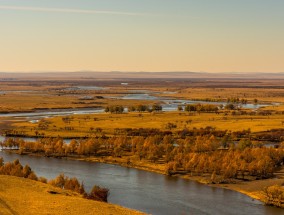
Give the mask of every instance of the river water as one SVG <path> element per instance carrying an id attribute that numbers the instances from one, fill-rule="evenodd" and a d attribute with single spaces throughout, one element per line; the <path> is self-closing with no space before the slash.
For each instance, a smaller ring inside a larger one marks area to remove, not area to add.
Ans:
<path id="1" fill-rule="evenodd" d="M 86 190 L 90 190 L 94 184 L 106 187 L 110 189 L 109 202 L 138 210 L 155 215 L 277 215 L 284 214 L 284 210 L 272 207 L 265 206 L 260 202 L 237 192 L 219 188 L 214 188 L 191 181 L 140 170 L 122 167 L 115 165 L 60 159 L 40 157 L 24 156 L 2 152 L 0 150 L 0 155 L 6 161 L 12 161 L 18 158 L 23 165 L 29 164 L 38 176 L 43 176 L 49 179 L 54 178 L 61 172 L 70 177 L 75 177 L 84 182 Z"/>
<path id="2" fill-rule="evenodd" d="M 35 112 L 19 113 L 0 113 L 0 117 L 11 117 L 21 119 L 27 119 L 32 122 L 36 122 L 41 119 L 50 117 L 59 116 L 63 116 L 77 114 L 85 114 L 104 113 L 104 108 L 82 108 L 80 109 L 75 109 L 43 110 L 39 110 Z M 157 93 L 153 95 L 147 93 L 143 93 L 139 92 L 141 93 L 136 93 L 130 94 L 120 97 L 119 96 L 115 97 L 107 97 L 112 99 L 135 100 L 148 100 L 160 102 L 162 103 L 163 111 L 176 111 L 179 105 L 184 106 L 188 104 L 195 104 L 199 103 L 203 104 L 226 105 L 226 102 L 208 102 L 204 101 L 186 100 L 177 99 L 169 98 L 159 97 Z M 256 109 L 267 106 L 272 105 L 280 105 L 276 103 L 274 104 L 246 104 L 242 105 L 243 108 L 252 109 Z"/>

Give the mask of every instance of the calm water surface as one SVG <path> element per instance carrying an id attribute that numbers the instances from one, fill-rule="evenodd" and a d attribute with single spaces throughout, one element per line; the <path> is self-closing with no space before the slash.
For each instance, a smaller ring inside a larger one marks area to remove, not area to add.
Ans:
<path id="1" fill-rule="evenodd" d="M 43 176 L 49 179 L 54 178 L 59 174 L 63 173 L 68 176 L 74 176 L 85 183 L 86 190 L 90 190 L 92 185 L 96 184 L 100 186 L 104 186 L 110 189 L 110 193 L 109 202 L 135 209 L 156 215 L 233 215 L 279 215 L 284 214 L 284 210 L 272 207 L 265 206 L 260 202 L 237 192 L 218 188 L 214 188 L 191 181 L 178 178 L 170 177 L 154 173 L 107 164 L 94 163 L 61 159 L 39 157 L 25 156 L 0 152 L 0 156 L 4 157 L 4 161 L 12 161 L 19 158 L 22 164 L 29 164 L 38 176 Z"/>

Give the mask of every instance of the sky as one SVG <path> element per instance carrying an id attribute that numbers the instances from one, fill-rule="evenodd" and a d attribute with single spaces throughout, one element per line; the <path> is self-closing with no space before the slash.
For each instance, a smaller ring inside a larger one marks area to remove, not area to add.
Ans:
<path id="1" fill-rule="evenodd" d="M 284 72 L 284 0 L 279 0 L 0 0 L 0 71 L 5 72 L 81 71 L 181 71 L 204 72 Z"/>

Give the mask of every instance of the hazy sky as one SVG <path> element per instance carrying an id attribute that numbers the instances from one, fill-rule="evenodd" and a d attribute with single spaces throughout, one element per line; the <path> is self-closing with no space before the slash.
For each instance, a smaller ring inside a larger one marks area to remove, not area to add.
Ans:
<path id="1" fill-rule="evenodd" d="M 234 72 L 284 72 L 284 0 L 0 0 L 0 71 L 74 71 L 83 70 L 106 71 L 179 71 Z"/>

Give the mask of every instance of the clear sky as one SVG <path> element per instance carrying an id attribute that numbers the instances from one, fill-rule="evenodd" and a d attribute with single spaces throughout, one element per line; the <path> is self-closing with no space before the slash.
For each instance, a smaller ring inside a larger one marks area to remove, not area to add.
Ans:
<path id="1" fill-rule="evenodd" d="M 83 70 L 102 71 L 178 71 L 231 72 L 284 72 L 284 0 L 0 0 L 0 71 L 79 71 Z"/>

